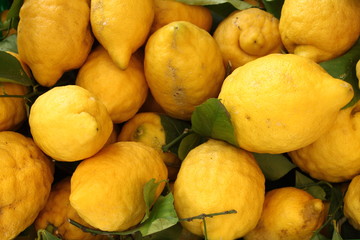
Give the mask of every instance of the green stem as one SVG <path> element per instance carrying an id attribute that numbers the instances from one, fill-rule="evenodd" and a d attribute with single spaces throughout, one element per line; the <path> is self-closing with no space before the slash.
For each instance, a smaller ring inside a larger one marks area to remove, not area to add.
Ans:
<path id="1" fill-rule="evenodd" d="M 220 212 L 208 214 L 202 214 L 192 217 L 186 218 L 182 218 L 178 220 L 181 221 L 192 221 L 196 219 L 200 219 L 201 220 L 207 217 L 213 218 L 212 217 L 220 215 L 233 214 L 237 213 L 237 211 L 235 210 L 229 210 L 227 211 Z"/>
<path id="2" fill-rule="evenodd" d="M 89 228 L 71 219 L 68 219 L 69 223 L 77 227 L 83 231 L 84 232 L 85 232 L 97 235 L 123 235 L 123 236 L 132 234 L 138 231 L 138 229 L 134 229 L 126 231 L 118 232 L 120 231 L 105 231 Z"/>
<path id="3" fill-rule="evenodd" d="M 171 147 L 174 146 L 174 145 L 185 137 L 194 132 L 190 129 L 186 128 L 185 129 L 182 134 L 177 137 L 174 139 L 169 143 L 163 146 L 162 147 L 163 152 L 168 152 Z"/>
<path id="4" fill-rule="evenodd" d="M 204 218 L 203 217 L 204 231 L 204 239 L 207 240 L 208 240 L 207 231 L 206 223 L 206 219 Z"/>

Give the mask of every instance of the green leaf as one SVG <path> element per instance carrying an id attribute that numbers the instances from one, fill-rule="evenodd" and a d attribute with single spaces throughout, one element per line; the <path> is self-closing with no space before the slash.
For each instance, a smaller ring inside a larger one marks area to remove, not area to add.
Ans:
<path id="1" fill-rule="evenodd" d="M 206 101 L 200 105 L 196 107 L 191 117 L 192 129 L 195 132 L 203 136 L 225 141 L 235 146 L 238 146 L 235 136 L 233 127 L 228 113 L 224 106 L 219 99 L 215 98 L 211 98 Z"/>
<path id="2" fill-rule="evenodd" d="M 284 1 L 285 0 L 263 0 L 263 3 L 265 7 L 265 10 L 270 13 L 275 17 L 279 19 L 280 19 L 281 15 L 281 11 Z"/>
<path id="3" fill-rule="evenodd" d="M 17 58 L 6 52 L 2 51 L 0 51 L 0 82 L 10 82 L 28 86 L 34 85 L 33 81 L 26 73 L 17 59 Z"/>
<path id="4" fill-rule="evenodd" d="M 208 139 L 206 138 L 205 138 L 196 133 L 192 133 L 184 137 L 180 143 L 178 151 L 178 157 L 183 161 L 189 152 L 190 151 L 197 146 L 203 143 Z"/>
<path id="5" fill-rule="evenodd" d="M 0 41 L 0 51 L 8 51 L 16 53 L 18 53 L 17 44 L 17 36 L 16 34 L 12 34 L 4 39 L 5 40 Z"/>
<path id="6" fill-rule="evenodd" d="M 330 240 L 330 239 L 321 234 L 317 232 L 311 237 L 311 239 L 309 240 Z"/>
<path id="7" fill-rule="evenodd" d="M 159 185 L 162 181 L 156 183 L 154 178 L 153 178 L 147 182 L 144 186 L 143 191 L 143 195 L 146 207 L 146 212 L 144 217 L 142 221 L 143 223 L 149 217 L 150 213 L 150 209 L 152 206 L 155 200 L 156 196 L 156 191 Z"/>
<path id="8" fill-rule="evenodd" d="M 42 229 L 39 229 L 37 235 L 38 235 L 36 240 L 61 240 L 61 239 L 56 237 L 46 230 Z"/>
<path id="9" fill-rule="evenodd" d="M 343 195 L 339 187 L 332 187 L 331 190 L 330 200 L 330 204 L 328 212 L 328 215 L 332 217 L 330 218 L 337 220 L 344 216 L 343 213 Z"/>
<path id="10" fill-rule="evenodd" d="M 140 231 L 143 236 L 146 236 L 163 230 L 175 225 L 179 221 L 173 204 L 174 200 L 172 193 L 171 192 L 164 196 L 160 195 L 153 207 L 147 220 L 140 226 L 138 230 Z"/>
<path id="11" fill-rule="evenodd" d="M 16 29 L 17 29 L 18 24 L 19 20 L 19 15 L 20 9 L 23 3 L 23 0 L 14 0 L 11 6 L 7 15 L 7 20 L 11 20 L 11 24 L 10 27 Z"/>
<path id="12" fill-rule="evenodd" d="M 333 232 L 332 239 L 330 240 L 343 240 L 343 239 L 340 234 L 336 229 L 336 227 Z"/>
<path id="13" fill-rule="evenodd" d="M 176 0 L 176 1 L 191 5 L 216 5 L 225 3 L 229 3 L 235 7 L 236 9 L 243 10 L 254 6 L 246 2 L 239 0 Z"/>
<path id="14" fill-rule="evenodd" d="M 267 154 L 253 153 L 253 154 L 259 165 L 266 179 L 271 180 L 269 181 L 274 181 L 279 179 L 285 175 L 293 169 L 297 167 L 291 162 L 285 156 L 281 154 Z"/>
<path id="15" fill-rule="evenodd" d="M 360 37 L 351 49 L 341 56 L 331 60 L 320 63 L 320 64 L 330 75 L 334 77 L 345 81 L 349 83 L 353 86 L 354 92 L 354 97 L 345 107 L 349 107 L 354 105 L 359 99 L 360 101 L 360 96 L 359 81 L 356 76 L 356 69 L 355 67 L 357 62 L 360 58 Z"/>
<path id="16" fill-rule="evenodd" d="M 295 176 L 296 180 L 295 181 L 295 187 L 299 188 L 304 190 L 310 194 L 314 197 L 322 200 L 326 200 L 326 193 L 323 187 L 320 186 L 321 182 L 319 182 L 317 183 L 310 178 L 306 176 L 298 171 L 296 171 Z"/>
<path id="17" fill-rule="evenodd" d="M 162 125 L 165 131 L 166 143 L 166 144 L 170 144 L 171 143 L 181 135 L 183 134 L 186 129 L 190 129 L 191 126 L 189 122 L 173 118 L 168 116 L 164 114 L 160 114 L 161 122 Z M 178 153 L 178 146 L 179 148 L 180 140 L 178 144 L 174 144 L 168 149 L 172 152 L 176 154 Z"/>
<path id="18" fill-rule="evenodd" d="M 182 227 L 180 223 L 178 223 L 168 228 L 150 235 L 144 237 L 139 233 L 140 234 L 135 234 L 135 240 L 176 240 L 181 239 L 182 233 L 184 229 Z"/>

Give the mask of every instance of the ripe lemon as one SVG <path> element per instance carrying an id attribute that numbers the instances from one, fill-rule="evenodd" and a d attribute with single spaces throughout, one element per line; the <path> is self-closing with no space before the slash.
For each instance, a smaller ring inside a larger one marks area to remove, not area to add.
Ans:
<path id="1" fill-rule="evenodd" d="M 25 136 L 19 133 L 11 131 L 0 131 L 0 154 L 1 158 L 0 165 L 1 169 L 0 174 L 0 191 L 2 196 L 0 200 L 0 239 L 5 240 L 13 239 L 19 234 L 33 223 L 41 209 L 44 207 L 48 198 L 53 180 L 53 175 L 54 167 L 52 163 L 47 157 L 35 144 L 32 139 Z"/>
<path id="2" fill-rule="evenodd" d="M 154 0 L 124 0 L 120 1 L 114 0 L 91 0 L 91 12 L 90 19 L 93 33 L 102 46 L 108 51 L 110 56 L 116 65 L 122 70 L 126 69 L 133 53 L 139 49 L 145 42 L 148 36 L 154 17 Z"/>
<path id="3" fill-rule="evenodd" d="M 101 235 L 94 235 L 85 232 L 68 222 L 68 218 L 69 219 L 73 220 L 87 227 L 92 227 L 79 217 L 79 216 L 76 212 L 71 206 L 69 201 L 70 191 L 70 177 L 66 177 L 57 182 L 52 186 L 50 194 L 46 204 L 44 208 L 42 209 L 34 222 L 35 230 L 46 229 L 50 224 L 54 229 L 52 234 L 60 238 L 68 240 L 99 240 L 103 239 L 104 240 L 109 239 L 105 236 Z"/>
<path id="4" fill-rule="evenodd" d="M 113 128 L 113 124 L 104 104 L 86 89 L 76 85 L 65 85 L 67 86 L 54 87 L 38 97 L 30 109 L 29 122 L 31 133 L 37 145 L 48 155 L 54 159 L 60 161 L 77 161 L 92 156 L 102 148 L 110 136 Z"/>
<path id="5" fill-rule="evenodd" d="M 175 21 L 164 26 L 151 35 L 147 42 L 145 49 L 145 58 L 144 63 L 146 79 L 152 94 L 155 100 L 167 114 L 175 118 L 187 120 L 189 119 L 196 106 L 211 97 L 216 97 L 219 92 L 225 76 L 225 69 L 220 50 L 212 36 L 206 31 L 189 22 L 183 21 Z"/>
<path id="6" fill-rule="evenodd" d="M 25 120 L 27 118 L 25 101 L 24 98 L 18 97 L 0 97 L 0 131 L 11 130 L 16 130 Z M 28 88 L 24 86 L 19 84 L 2 82 L 0 85 L 0 95 L 24 95 L 28 93 Z"/>
<path id="7" fill-rule="evenodd" d="M 231 70 L 233 70 L 240 66 L 261 56 L 267 55 L 271 53 L 280 53 L 282 50 L 282 44 L 278 26 L 279 28 L 279 20 L 275 18 L 272 14 L 258 8 L 251 8 L 243 10 L 236 10 L 219 23 L 213 35 L 221 50 L 223 58 L 226 64 L 230 64 Z"/>
<path id="8" fill-rule="evenodd" d="M 265 190 L 264 183 L 265 179 L 252 154 L 221 141 L 211 139 L 191 150 L 182 163 L 181 167 L 174 185 L 173 193 L 174 195 L 174 205 L 179 218 L 188 218 L 203 214 L 208 214 L 217 213 L 230 210 L 235 210 L 238 212 L 234 214 L 217 215 L 211 218 L 206 218 L 206 227 L 208 239 L 234 239 L 242 237 L 255 227 L 260 217 L 264 200 Z M 195 219 L 191 221 L 180 221 L 183 227 L 194 234 L 204 237 L 204 224 L 202 220 Z"/>
<path id="9" fill-rule="evenodd" d="M 351 181 L 346 192 L 345 191 L 344 202 L 344 214 L 347 218 L 348 221 L 355 229 L 360 230 L 360 201 L 359 197 L 360 181 L 360 175 L 356 175 Z"/>
<path id="10" fill-rule="evenodd" d="M 151 28 L 150 32 L 151 34 L 160 28 L 172 22 L 177 21 L 188 21 L 209 32 L 211 29 L 213 21 L 211 11 L 207 8 L 203 6 L 197 5 L 190 5 L 172 0 L 155 0 L 155 13 L 153 22 Z"/>
<path id="11" fill-rule="evenodd" d="M 344 0 L 340 1 L 332 0 L 317 1 L 315 4 L 313 0 L 285 0 L 282 7 L 279 28 L 282 40 L 285 47 L 289 52 L 312 59 L 317 62 L 320 62 L 332 59 L 345 53 L 356 41 L 360 35 L 360 1 L 356 0 Z"/>
<path id="12" fill-rule="evenodd" d="M 89 1 L 85 0 L 75 0 L 70 2 L 66 0 L 54 0 L 42 1 L 40 5 L 38 0 L 25 0 L 20 10 L 20 20 L 18 26 L 17 46 L 20 58 L 29 66 L 35 78 L 40 85 L 50 87 L 54 85 L 66 71 L 79 68 L 84 62 L 91 49 L 93 42 L 93 37 L 90 28 L 90 23 L 89 19 L 90 11 Z"/>
<path id="13" fill-rule="evenodd" d="M 114 123 L 121 123 L 126 121 L 135 115 L 145 101 L 148 91 L 148 86 L 145 79 L 143 64 L 143 59 L 140 53 L 133 54 L 126 69 L 122 70 L 116 66 L 105 49 L 100 45 L 92 51 L 84 64 L 80 69 L 76 79 L 76 84 L 88 90 L 93 94 L 106 106 L 111 118 Z"/>
<path id="14" fill-rule="evenodd" d="M 143 143 L 157 150 L 160 154 L 162 158 L 168 169 L 168 175 L 170 180 L 175 180 L 176 176 L 181 164 L 180 160 L 174 153 L 162 151 L 162 146 L 166 144 L 165 131 L 162 125 L 160 116 L 158 113 L 150 112 L 143 112 L 137 114 L 123 125 L 120 132 L 118 136 L 118 141 L 134 141 Z"/>
<path id="15" fill-rule="evenodd" d="M 255 229 L 249 232 L 244 238 L 246 240 L 310 240 L 313 234 L 323 223 L 325 219 L 325 208 L 322 200 L 314 198 L 312 195 L 303 190 L 292 187 L 283 187 L 266 192 L 264 206 L 261 217 Z"/>
<path id="16" fill-rule="evenodd" d="M 341 110 L 337 117 L 336 121 L 328 131 L 322 135 L 313 143 L 300 149 L 290 152 L 289 155 L 294 163 L 304 171 L 310 174 L 314 178 L 331 182 L 342 182 L 350 180 L 360 173 L 360 102 L 357 102 L 354 106 Z"/>
<path id="17" fill-rule="evenodd" d="M 332 77 L 327 73 L 316 63 L 310 59 L 292 54 L 270 54 L 254 60 L 236 69 L 225 79 L 218 97 L 229 113 L 234 127 L 237 140 L 240 147 L 252 152 L 265 153 L 282 153 L 292 151 L 308 145 L 316 140 L 332 126 L 340 109 L 348 103 L 354 95 L 352 87 L 349 83 Z"/>
<path id="18" fill-rule="evenodd" d="M 118 142 L 105 147 L 92 157 L 84 160 L 78 165 L 71 178 L 71 187 L 70 202 L 81 218 L 91 225 L 102 230 L 109 231 L 120 231 L 125 230 L 139 223 L 145 215 L 145 203 L 143 195 L 143 188 L 145 184 L 153 178 L 157 182 L 167 179 L 167 169 L 158 151 L 142 143 L 136 142 Z M 161 194 L 166 182 L 161 182 L 156 191 L 156 198 Z"/>

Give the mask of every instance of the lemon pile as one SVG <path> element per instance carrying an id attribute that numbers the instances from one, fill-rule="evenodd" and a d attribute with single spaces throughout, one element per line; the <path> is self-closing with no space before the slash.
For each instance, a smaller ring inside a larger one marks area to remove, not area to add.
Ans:
<path id="1" fill-rule="evenodd" d="M 160 197 L 169 181 L 174 199 L 174 209 L 179 219 L 188 219 L 198 215 L 219 213 L 233 210 L 232 214 L 224 214 L 209 218 L 180 221 L 181 227 L 191 235 L 212 240 L 229 240 L 243 238 L 247 240 L 276 239 L 307 240 L 324 224 L 328 212 L 327 203 L 303 190 L 291 186 L 267 189 L 265 176 L 253 154 L 286 154 L 297 167 L 316 180 L 334 183 L 349 183 L 344 199 L 343 213 L 354 228 L 360 230 L 360 203 L 359 199 L 360 169 L 360 102 L 346 106 L 355 96 L 354 86 L 344 80 L 333 77 L 318 64 L 342 56 L 356 43 L 360 35 L 360 0 L 324 0 L 315 4 L 309 0 L 285 0 L 279 19 L 263 9 L 260 1 L 247 1 L 254 7 L 234 11 L 217 23 L 210 9 L 173 0 L 73 0 L 49 0 L 43 1 L 25 0 L 20 10 L 20 19 L 16 33 L 18 53 L 10 53 L 18 59 L 27 74 L 44 91 L 29 105 L 25 98 L 17 98 L 12 95 L 26 95 L 34 89 L 15 83 L 0 83 L 0 95 L 10 95 L 0 98 L 0 187 L 2 195 L 0 202 L 0 239 L 12 240 L 32 224 L 37 230 L 53 228 L 52 234 L 64 240 L 106 240 L 108 236 L 87 233 L 69 223 L 68 218 L 97 231 L 126 231 L 140 225 L 148 210 L 143 194 L 144 185 L 152 179 L 159 183 L 154 190 L 154 201 Z M 175 153 L 162 151 L 167 142 L 166 129 L 161 120 L 161 115 L 189 122 L 195 109 L 210 98 L 217 98 L 227 110 L 233 127 L 237 146 L 211 138 L 192 148 L 182 161 Z M 75 168 L 59 178 L 57 165 L 74 164 Z M 61 79 L 69 71 L 76 73 L 74 82 L 63 84 Z M 360 77 L 360 60 L 354 69 Z"/>

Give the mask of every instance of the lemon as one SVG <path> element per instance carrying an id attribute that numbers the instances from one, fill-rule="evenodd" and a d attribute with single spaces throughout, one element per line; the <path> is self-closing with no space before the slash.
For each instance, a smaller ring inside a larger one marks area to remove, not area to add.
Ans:
<path id="1" fill-rule="evenodd" d="M 2 194 L 0 201 L 0 239 L 5 240 L 13 239 L 33 223 L 41 209 L 44 207 L 48 198 L 53 180 L 53 175 L 54 167 L 52 163 L 47 157 L 36 145 L 33 140 L 19 133 L 11 131 L 0 131 L 0 154 L 1 158 L 0 165 L 1 169 L 0 176 L 0 191 Z"/>
<path id="2" fill-rule="evenodd" d="M 360 174 L 360 133 L 359 129 L 360 125 L 360 102 L 357 102 L 354 106 L 341 110 L 335 122 L 332 127 L 311 144 L 295 151 L 289 152 L 289 155 L 294 163 L 304 171 L 310 174 L 314 178 L 331 182 L 342 182 L 350 180 L 356 175 Z"/>
<path id="3" fill-rule="evenodd" d="M 238 213 L 220 215 L 210 218 L 206 218 L 206 230 L 208 239 L 234 239 L 242 237 L 255 227 L 261 215 L 265 192 L 264 177 L 252 154 L 243 150 L 221 141 L 211 139 L 206 142 L 198 146 L 191 150 L 184 160 L 181 166 L 173 189 L 175 209 L 180 219 L 193 217 L 202 214 L 207 214 L 218 213 L 231 210 L 235 210 Z M 204 237 L 204 221 L 197 219 L 190 221 L 180 221 L 183 227 L 194 234 Z"/>
<path id="4" fill-rule="evenodd" d="M 344 207 L 343 212 L 344 210 L 344 215 L 346 216 L 348 221 L 355 229 L 360 230 L 360 214 L 359 216 L 360 208 L 359 190 L 360 182 L 360 175 L 357 175 L 351 180 L 347 190 L 345 193 L 344 200 Z"/>
<path id="5" fill-rule="evenodd" d="M 35 230 L 46 229 L 50 224 L 54 229 L 52 234 L 60 238 L 68 240 L 104 240 L 109 239 L 105 236 L 101 235 L 94 235 L 85 232 L 73 225 L 67 220 L 71 219 L 87 227 L 92 227 L 77 215 L 76 210 L 71 207 L 69 200 L 70 192 L 70 177 L 65 177 L 59 181 L 54 184 L 51 189 L 50 195 L 44 208 L 42 209 L 34 222 Z"/>
<path id="6" fill-rule="evenodd" d="M 220 50 L 213 37 L 206 31 L 189 22 L 183 21 L 175 21 L 164 26 L 151 35 L 146 44 L 144 65 L 145 69 L 145 76 L 153 97 L 165 112 L 172 117 L 187 120 L 189 119 L 196 106 L 211 97 L 216 97 L 219 92 L 225 76 L 225 67 L 223 63 Z"/>
<path id="7" fill-rule="evenodd" d="M 90 14 L 90 5 L 88 0 L 75 0 L 70 2 L 66 0 L 52 0 L 42 1 L 40 5 L 38 0 L 26 0 L 19 11 L 20 19 L 17 32 L 17 45 L 20 58 L 29 66 L 37 82 L 41 85 L 48 87 L 53 86 L 66 71 L 79 68 L 84 62 L 91 49 L 94 40 L 91 32 L 89 16 Z"/>
<path id="8" fill-rule="evenodd" d="M 332 77 L 327 73 L 315 62 L 307 58 L 292 54 L 270 54 L 254 60 L 236 69 L 225 79 L 218 97 L 229 113 L 234 127 L 237 140 L 240 147 L 252 152 L 265 153 L 283 153 L 298 149 L 310 144 L 316 140 L 332 126 L 341 108 L 351 100 L 354 94 L 352 87 L 349 83 Z"/>
<path id="9" fill-rule="evenodd" d="M 271 53 L 281 53 L 283 46 L 281 40 L 279 29 L 279 20 L 275 18 L 272 14 L 258 8 L 250 8 L 243 10 L 238 10 L 233 12 L 218 24 L 213 35 L 221 50 L 223 58 L 226 64 L 230 64 L 231 70 L 233 70 L 242 65 L 259 57 L 267 55 Z"/>
<path id="10" fill-rule="evenodd" d="M 127 68 L 128 64 L 133 53 L 139 49 L 145 42 L 147 40 L 154 17 L 154 0 L 124 0 L 120 1 L 114 0 L 91 0 L 91 10 L 90 19 L 93 33 L 102 46 L 108 51 L 111 58 L 118 67 L 123 70 Z"/>
<path id="11" fill-rule="evenodd" d="M 188 21 L 209 32 L 212 26 L 213 20 L 211 12 L 208 8 L 200 5 L 191 5 L 184 3 L 172 0 L 155 0 L 155 13 L 153 22 L 151 28 L 150 32 L 151 34 L 160 28 L 172 22 L 177 21 Z"/>
<path id="12" fill-rule="evenodd" d="M 86 89 L 76 85 L 66 85 L 64 86 L 54 87 L 38 97 L 30 109 L 29 122 L 31 133 L 37 145 L 48 155 L 54 159 L 60 161 L 77 161 L 92 156 L 102 148 L 110 136 L 113 128 L 113 124 L 104 104 Z"/>
<path id="13" fill-rule="evenodd" d="M 118 142 L 105 147 L 95 155 L 82 161 L 75 170 L 71 178 L 71 184 L 70 203 L 82 219 L 96 228 L 107 231 L 122 231 L 134 226 L 140 222 L 144 216 L 146 207 L 143 195 L 143 188 L 145 184 L 153 178 L 157 182 L 167 179 L 167 169 L 158 151 L 142 143 L 136 142 Z M 159 196 L 165 186 L 165 182 L 161 182 L 156 190 L 155 199 Z"/>
<path id="14" fill-rule="evenodd" d="M 316 2 L 309 0 L 285 0 L 282 7 L 279 28 L 282 40 L 285 47 L 289 52 L 312 59 L 317 62 L 320 62 L 332 59 L 343 54 L 352 47 L 360 35 L 360 2 L 357 0 L 345 0 L 341 1 L 331 0 L 325 0 Z"/>
<path id="15" fill-rule="evenodd" d="M 135 115 L 145 101 L 148 91 L 148 86 L 144 74 L 143 59 L 140 52 L 133 54 L 126 69 L 122 70 L 116 66 L 105 49 L 100 45 L 92 51 L 84 64 L 80 69 L 76 79 L 76 84 L 88 90 L 98 98 L 106 107 L 113 122 L 116 123 L 121 123 L 126 121 Z"/>
<path id="16" fill-rule="evenodd" d="M 162 146 L 166 144 L 166 139 L 164 127 L 162 126 L 161 119 L 160 115 L 158 113 L 150 112 L 137 113 L 137 114 L 123 125 L 120 132 L 118 136 L 118 141 L 134 141 L 143 143 L 157 150 L 160 154 L 162 158 L 168 169 L 168 176 L 170 180 L 175 180 L 176 176 L 181 164 L 180 160 L 174 153 L 162 151 Z"/>
<path id="17" fill-rule="evenodd" d="M 323 223 L 325 219 L 325 208 L 322 200 L 315 198 L 306 191 L 292 187 L 280 187 L 272 190 L 266 193 L 265 197 L 264 206 L 261 217 L 255 229 L 249 232 L 244 238 L 246 240 L 310 240 L 315 230 L 317 230 Z"/>

